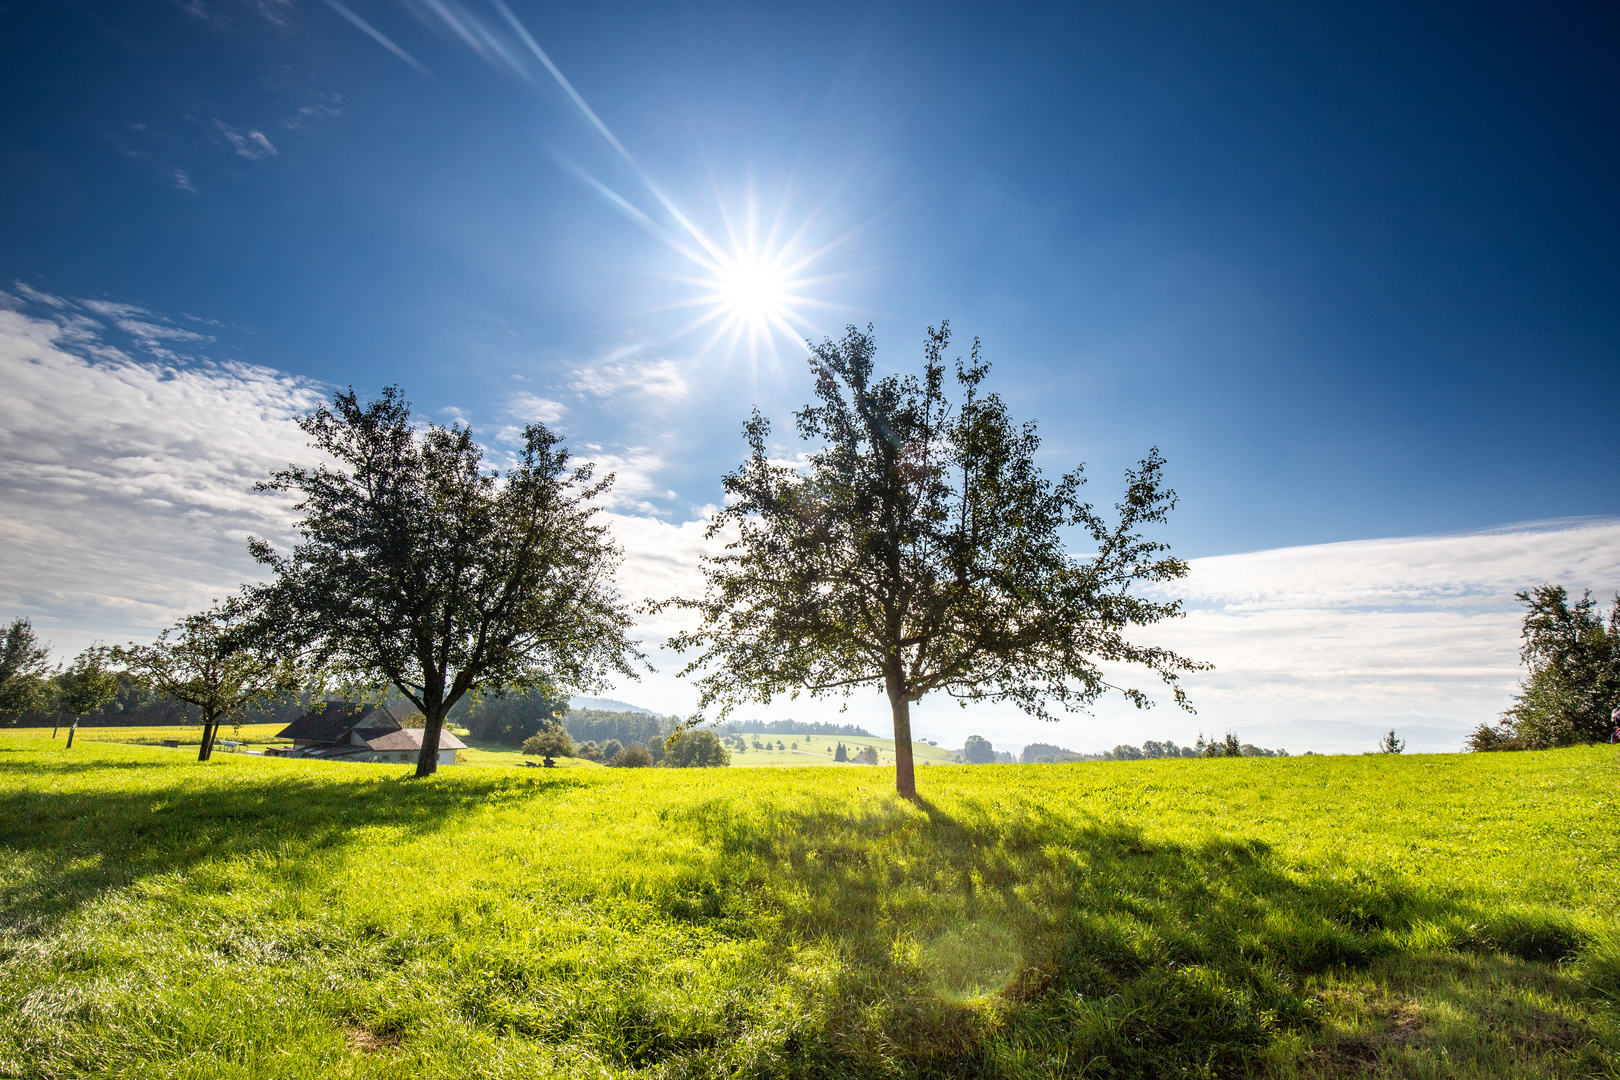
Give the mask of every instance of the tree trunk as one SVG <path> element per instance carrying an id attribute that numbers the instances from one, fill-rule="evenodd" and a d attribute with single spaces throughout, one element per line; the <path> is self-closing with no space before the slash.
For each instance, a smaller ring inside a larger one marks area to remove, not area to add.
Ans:
<path id="1" fill-rule="evenodd" d="M 917 799 L 909 711 L 909 701 L 891 689 L 890 696 L 894 734 L 897 790 L 902 797 L 912 800 Z"/>
<path id="2" fill-rule="evenodd" d="M 76 732 L 78 721 L 78 717 L 76 714 L 70 727 L 69 735 L 66 744 L 66 749 L 71 749 Z"/>
<path id="3" fill-rule="evenodd" d="M 198 762 L 210 760 L 212 748 L 212 738 L 216 723 L 211 719 L 205 718 L 203 732 L 199 751 Z"/>
<path id="4" fill-rule="evenodd" d="M 425 724 L 423 732 L 422 745 L 415 774 L 416 779 L 433 775 L 437 771 L 440 734 L 443 726 L 444 715 L 448 710 L 441 707 L 424 716 Z"/>

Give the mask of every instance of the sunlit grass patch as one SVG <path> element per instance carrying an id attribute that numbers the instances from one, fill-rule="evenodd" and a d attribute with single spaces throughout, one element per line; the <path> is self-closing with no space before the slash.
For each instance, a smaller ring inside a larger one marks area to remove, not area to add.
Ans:
<path id="1" fill-rule="evenodd" d="M 829 1075 L 856 1076 L 1600 1076 L 1616 1069 L 1618 843 L 1605 825 L 1617 771 L 1601 750 L 1486 756 L 1156 762 L 930 770 L 920 806 L 896 800 L 883 770 L 457 769 L 412 782 L 409 768 L 225 756 L 205 765 L 175 751 L 0 734 L 0 1075 L 256 1076 Z"/>

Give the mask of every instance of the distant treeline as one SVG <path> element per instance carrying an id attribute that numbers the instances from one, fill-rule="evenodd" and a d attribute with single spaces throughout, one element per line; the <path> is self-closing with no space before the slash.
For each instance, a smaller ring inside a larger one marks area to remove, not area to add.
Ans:
<path id="1" fill-rule="evenodd" d="M 201 723 L 201 715 L 197 707 L 142 689 L 128 674 L 118 673 L 118 693 L 106 704 L 83 714 L 80 720 L 80 727 L 115 727 L 176 726 Z M 290 723 L 307 711 L 309 698 L 305 696 L 254 708 L 241 717 L 228 720 L 226 724 Z M 0 713 L 0 725 L 27 727 L 54 726 L 62 715 L 49 710 L 29 710 Z"/>
<path id="2" fill-rule="evenodd" d="M 1120 760 L 1148 760 L 1166 758 L 1192 758 L 1238 756 L 1251 757 L 1290 757 L 1286 749 L 1269 749 L 1242 742 L 1232 733 L 1223 739 L 1206 741 L 1201 735 L 1193 746 L 1179 746 L 1173 741 L 1146 741 L 1140 747 L 1124 744 L 1100 753 L 1079 753 L 1052 744 L 1034 743 L 1024 747 L 1020 760 L 1025 764 Z"/>
<path id="3" fill-rule="evenodd" d="M 757 720 L 729 721 L 716 726 L 714 730 L 723 735 L 743 734 L 849 736 L 871 738 L 875 737 L 867 730 L 857 725 L 820 722 L 806 722 L 791 720 L 762 721 Z"/>
<path id="4" fill-rule="evenodd" d="M 578 744 L 605 744 L 613 739 L 626 746 L 634 743 L 645 745 L 666 738 L 679 722 L 676 717 L 662 717 L 639 711 L 617 712 L 593 709 L 571 710 L 566 697 L 555 697 L 534 691 L 486 697 L 475 704 L 452 711 L 451 719 L 467 728 L 473 740 L 517 747 L 541 731 L 559 723 Z"/>
<path id="5" fill-rule="evenodd" d="M 625 746 L 633 742 L 645 745 L 667 738 L 674 730 L 678 720 L 674 717 L 661 717 L 641 712 L 611 712 L 600 710 L 570 710 L 563 719 L 563 725 L 575 742 L 604 744 L 610 740 L 616 740 Z"/>

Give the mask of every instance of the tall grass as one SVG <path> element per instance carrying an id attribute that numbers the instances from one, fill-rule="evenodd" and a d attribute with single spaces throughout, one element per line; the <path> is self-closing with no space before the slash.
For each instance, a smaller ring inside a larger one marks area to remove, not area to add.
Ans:
<path id="1" fill-rule="evenodd" d="M 1206 760 L 928 770 L 920 806 L 894 799 L 882 770 L 454 770 L 414 783 L 403 767 L 228 757 L 200 765 L 170 751 L 0 735 L 0 1075 L 39 1077 L 1018 1076 L 1615 1076 L 1619 1059 L 1615 758 L 1600 749 L 1505 755 Z"/>

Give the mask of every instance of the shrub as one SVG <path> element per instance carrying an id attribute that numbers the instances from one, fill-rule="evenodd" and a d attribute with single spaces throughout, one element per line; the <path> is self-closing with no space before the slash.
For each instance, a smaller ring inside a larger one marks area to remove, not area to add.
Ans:
<path id="1" fill-rule="evenodd" d="M 572 739 L 566 731 L 559 727 L 555 727 L 540 732 L 525 739 L 521 746 L 522 753 L 526 755 L 546 757 L 572 757 L 575 753 L 575 747 Z"/>
<path id="2" fill-rule="evenodd" d="M 712 731 L 700 730 L 683 733 L 668 749 L 661 764 L 671 767 L 724 767 L 730 764 L 730 753 Z"/>
<path id="3" fill-rule="evenodd" d="M 605 763 L 609 766 L 617 768 L 643 768 L 650 767 L 654 764 L 652 756 L 648 749 L 640 744 L 632 742 L 621 750 Z"/>

